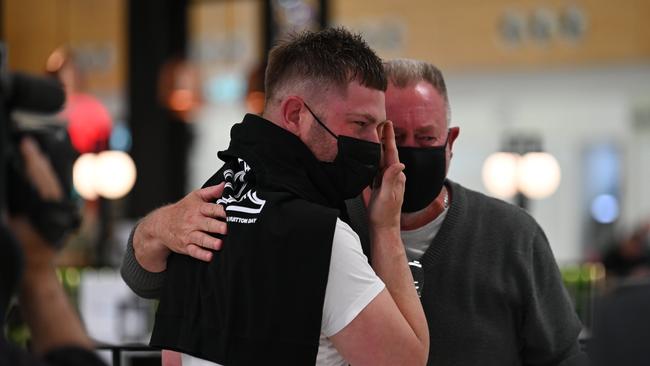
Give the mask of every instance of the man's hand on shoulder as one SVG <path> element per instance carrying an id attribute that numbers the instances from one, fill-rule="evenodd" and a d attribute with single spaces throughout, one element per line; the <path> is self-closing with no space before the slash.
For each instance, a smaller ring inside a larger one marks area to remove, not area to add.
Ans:
<path id="1" fill-rule="evenodd" d="M 136 229 L 133 236 L 133 246 L 137 260 L 143 268 L 151 272 L 161 272 L 165 270 L 168 255 L 172 252 L 188 255 L 203 261 L 209 261 L 213 258 L 210 250 L 219 250 L 223 241 L 209 234 L 218 234 L 225 235 L 227 231 L 225 220 L 226 215 L 223 206 L 212 202 L 221 197 L 224 187 L 224 183 L 218 185 L 196 190 L 190 193 L 178 202 L 160 208 L 154 211 L 141 220 Z"/>

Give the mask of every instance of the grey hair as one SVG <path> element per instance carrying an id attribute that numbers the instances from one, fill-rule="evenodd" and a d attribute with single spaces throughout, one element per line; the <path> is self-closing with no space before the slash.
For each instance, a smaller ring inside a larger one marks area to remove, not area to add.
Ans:
<path id="1" fill-rule="evenodd" d="M 446 116 L 447 127 L 450 125 L 451 113 L 445 81 L 441 71 L 437 67 L 430 63 L 411 59 L 393 59 L 383 63 L 385 72 L 389 82 L 399 88 L 403 88 L 421 81 L 425 81 L 432 85 L 440 94 L 444 99 L 447 111 Z"/>

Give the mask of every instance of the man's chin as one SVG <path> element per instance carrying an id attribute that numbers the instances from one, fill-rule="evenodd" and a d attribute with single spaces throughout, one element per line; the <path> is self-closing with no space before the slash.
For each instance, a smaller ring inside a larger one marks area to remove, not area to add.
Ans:
<path id="1" fill-rule="evenodd" d="M 434 201 L 433 201 L 428 204 L 423 208 L 419 210 L 410 212 L 406 212 L 402 211 L 401 216 L 406 219 L 407 219 L 420 216 L 432 208 L 431 206 L 435 204 L 435 198 Z"/>

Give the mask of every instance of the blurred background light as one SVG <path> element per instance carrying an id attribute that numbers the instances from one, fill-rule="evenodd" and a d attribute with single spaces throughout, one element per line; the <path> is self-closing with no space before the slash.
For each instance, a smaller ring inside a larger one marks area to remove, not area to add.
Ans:
<path id="1" fill-rule="evenodd" d="M 132 188 L 136 179 L 136 168 L 134 163 L 130 156 L 124 152 L 120 151 L 105 151 L 98 154 L 96 161 L 96 173 L 95 188 L 98 194 L 104 198 L 113 199 L 123 198 Z"/>
<path id="2" fill-rule="evenodd" d="M 135 165 L 132 159 L 127 153 L 120 151 L 104 151 L 98 154 L 91 153 L 83 154 L 77 159 L 73 167 L 73 181 L 74 187 L 79 194 L 86 200 L 95 200 L 100 196 L 109 199 L 116 199 L 124 197 L 132 189 L 136 179 L 137 174 Z"/>
<path id="3" fill-rule="evenodd" d="M 528 209 L 530 199 L 541 199 L 549 197 L 558 189 L 561 178 L 561 169 L 555 157 L 549 153 L 543 151 L 542 142 L 540 135 L 520 132 L 506 137 L 503 143 L 502 150 L 492 154 L 484 161 L 482 174 L 484 186 L 491 195 L 503 199 L 515 198 L 515 203 L 524 209 Z"/>
<path id="4" fill-rule="evenodd" d="M 591 199 L 602 194 L 611 194 L 619 190 L 620 186 L 619 178 L 622 172 L 619 148 L 615 143 L 597 143 L 587 147 L 585 154 L 584 172 L 586 185 L 584 187 L 587 200 Z"/>
<path id="5" fill-rule="evenodd" d="M 246 90 L 246 82 L 243 76 L 231 73 L 221 75 L 212 77 L 205 83 L 204 92 L 208 101 L 215 103 L 233 103 L 239 101 L 244 97 Z"/>
<path id="6" fill-rule="evenodd" d="M 109 147 L 111 150 L 128 151 L 131 149 L 132 141 L 132 137 L 129 128 L 123 123 L 116 123 L 111 133 L 109 143 Z"/>
<path id="7" fill-rule="evenodd" d="M 187 89 L 176 89 L 171 92 L 169 99 L 169 105 L 171 109 L 177 112 L 186 112 L 191 110 L 194 106 L 194 95 L 192 91 Z"/>
<path id="8" fill-rule="evenodd" d="M 84 153 L 75 162 L 73 166 L 73 184 L 75 189 L 81 197 L 87 200 L 94 200 L 98 198 L 98 195 L 95 189 L 96 154 L 92 153 Z"/>
<path id="9" fill-rule="evenodd" d="M 512 153 L 502 152 L 498 152 L 489 156 L 484 163 L 482 173 L 483 182 L 487 190 L 496 197 L 503 199 L 513 197 L 517 192 L 517 169 L 519 156 Z"/>
<path id="10" fill-rule="evenodd" d="M 524 155 L 519 162 L 517 178 L 518 180 L 518 189 L 529 198 L 538 199 L 543 199 L 553 194 L 559 186 L 561 178 L 560 166 L 557 161 L 551 154 L 543 152 L 531 152 Z"/>
<path id="11" fill-rule="evenodd" d="M 606 224 L 613 223 L 619 216 L 619 203 L 617 198 L 612 195 L 608 194 L 603 194 L 594 198 L 591 205 L 591 212 L 593 219 L 602 224 Z"/>

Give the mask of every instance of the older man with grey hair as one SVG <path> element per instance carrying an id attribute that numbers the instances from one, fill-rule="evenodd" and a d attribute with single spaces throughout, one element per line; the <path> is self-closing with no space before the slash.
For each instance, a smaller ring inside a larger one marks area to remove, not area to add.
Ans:
<path id="1" fill-rule="evenodd" d="M 586 363 L 586 356 L 579 350 L 578 337 L 582 327 L 561 280 L 560 274 L 544 232 L 534 219 L 520 208 L 468 189 L 446 178 L 453 153 L 453 146 L 461 130 L 457 127 L 450 127 L 450 110 L 446 86 L 442 74 L 434 65 L 416 60 L 400 59 L 385 62 L 389 84 L 386 94 L 386 117 L 393 122 L 400 161 L 405 164 L 406 186 L 401 217 L 401 234 L 431 332 L 428 365 L 578 365 Z M 348 203 L 355 230 L 364 234 L 364 204 L 358 200 Z M 368 189 L 362 196 L 366 203 L 369 196 Z"/>

